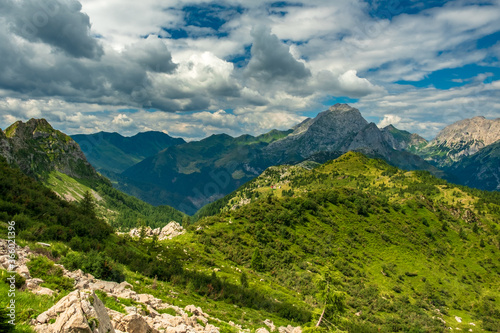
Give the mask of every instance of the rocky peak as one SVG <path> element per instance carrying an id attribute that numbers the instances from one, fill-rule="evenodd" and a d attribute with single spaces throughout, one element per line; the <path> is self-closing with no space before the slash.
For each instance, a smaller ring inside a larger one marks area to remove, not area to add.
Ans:
<path id="1" fill-rule="evenodd" d="M 5 130 L 5 139 L 0 141 L 0 155 L 6 158 L 9 163 L 17 165 L 27 175 L 37 178 L 43 178 L 52 171 L 59 171 L 72 177 L 79 178 L 100 178 L 97 173 L 87 161 L 78 144 L 72 140 L 69 136 L 55 129 L 44 119 L 31 119 L 25 123 L 21 121 L 17 121 Z"/>
<path id="2" fill-rule="evenodd" d="M 273 162 L 278 163 L 289 162 L 292 160 L 300 160 L 306 158 L 319 151 L 337 151 L 342 150 L 355 135 L 366 127 L 368 123 L 362 116 L 358 110 L 346 104 L 336 104 L 327 110 L 320 113 L 313 119 L 307 119 L 297 126 L 291 134 L 284 138 L 271 143 L 265 150 L 271 157 L 280 155 L 280 160 Z"/>
<path id="3" fill-rule="evenodd" d="M 381 129 L 382 134 L 387 142 L 391 145 L 392 148 L 396 150 L 413 151 L 426 144 L 428 140 L 426 140 L 417 134 L 402 130 L 397 129 L 396 127 L 391 124 Z"/>
<path id="4" fill-rule="evenodd" d="M 491 120 L 481 116 L 470 118 L 459 121 L 444 128 L 423 150 L 424 153 L 429 152 L 427 159 L 438 159 L 433 154 L 434 151 L 443 152 L 446 154 L 442 157 L 436 162 L 441 166 L 450 164 L 466 156 L 472 155 L 476 153 L 481 149 L 494 143 L 500 140 L 500 118 Z"/>
<path id="5" fill-rule="evenodd" d="M 439 145 L 443 144 L 451 149 L 456 143 L 473 142 L 481 143 L 486 146 L 500 140 L 500 118 L 492 120 L 486 118 L 482 116 L 478 116 L 470 119 L 464 119 L 446 127 L 437 135 L 435 139 L 430 142 L 430 145 Z"/>

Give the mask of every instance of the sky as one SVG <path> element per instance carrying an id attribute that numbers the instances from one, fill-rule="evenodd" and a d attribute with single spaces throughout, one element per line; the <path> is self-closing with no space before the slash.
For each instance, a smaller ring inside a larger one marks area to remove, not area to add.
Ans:
<path id="1" fill-rule="evenodd" d="M 500 118 L 500 0 L 483 1 L 343 0 L 254 1 L 232 0 L 223 1 L 133 0 L 0 0 L 0 128 L 4 129 L 15 121 L 44 117 L 56 128 L 68 134 L 106 132 L 117 132 L 127 136 L 150 130 L 162 131 L 176 137 L 194 141 L 220 132 L 235 136 L 245 133 L 256 135 L 275 129 L 287 129 L 338 102 L 347 103 L 359 109 L 365 118 L 381 127 L 391 124 L 431 139 L 445 126 L 461 119 L 481 116 Z"/>

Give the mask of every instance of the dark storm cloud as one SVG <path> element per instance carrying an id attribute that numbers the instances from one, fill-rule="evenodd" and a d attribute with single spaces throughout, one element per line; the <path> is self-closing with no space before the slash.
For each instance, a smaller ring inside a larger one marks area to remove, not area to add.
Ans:
<path id="1" fill-rule="evenodd" d="M 177 64 L 173 63 L 171 54 L 165 45 L 159 38 L 149 37 L 138 42 L 126 48 L 124 55 L 126 57 L 145 68 L 146 70 L 159 73 L 172 73 L 177 68 Z"/>
<path id="2" fill-rule="evenodd" d="M 6 20 L 11 31 L 16 34 L 31 42 L 40 42 L 48 44 L 59 50 L 60 50 L 73 57 L 95 59 L 103 56 L 103 51 L 102 47 L 97 40 L 90 35 L 90 20 L 88 15 L 81 12 L 82 6 L 77 0 L 20 0 L 18 1 L 8 0 L 4 4 L 2 13 Z"/>
<path id="3" fill-rule="evenodd" d="M 272 34 L 268 28 L 260 27 L 252 30 L 251 34 L 253 38 L 253 44 L 251 50 L 252 57 L 248 64 L 246 71 L 249 76 L 265 81 L 276 79 L 290 80 L 303 79 L 311 76 L 310 70 L 306 68 L 302 62 L 298 61 L 290 54 L 289 47 L 281 42 L 276 35 Z"/>

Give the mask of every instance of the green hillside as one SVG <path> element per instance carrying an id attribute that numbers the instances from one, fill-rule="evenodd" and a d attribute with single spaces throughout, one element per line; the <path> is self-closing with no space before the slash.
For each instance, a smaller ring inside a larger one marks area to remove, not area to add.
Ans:
<path id="1" fill-rule="evenodd" d="M 454 329 L 497 332 L 500 325 L 500 195 L 496 192 L 484 192 L 450 184 L 419 171 L 408 172 L 392 167 L 380 160 L 369 159 L 358 153 L 349 153 L 319 166 L 309 161 L 306 165 L 271 167 L 258 177 L 222 200 L 204 208 L 205 215 L 188 227 L 188 232 L 171 240 L 135 239 L 110 233 L 109 227 L 88 210 L 84 199 L 78 204 L 63 202 L 41 186 L 4 163 L 1 169 L 0 205 L 9 209 L 1 216 L 4 221 L 15 219 L 28 222 L 20 225 L 19 241 L 36 249 L 36 241 L 51 242 L 54 250 L 50 255 L 72 269 L 80 268 L 101 278 L 139 282 L 136 289 L 177 305 L 197 304 L 221 320 L 224 333 L 237 331 L 224 323 L 231 321 L 253 331 L 267 318 L 279 325 L 301 325 L 305 331 L 384 332 L 445 332 L 449 326 Z M 312 328 L 318 321 L 323 313 L 319 330 Z M 66 219 L 67 214 L 75 214 L 73 219 Z M 42 309 L 30 312 L 35 317 Z M 0 231 L 5 234 L 7 229 L 2 225 Z"/>
<path id="2" fill-rule="evenodd" d="M 205 215 L 221 211 L 217 216 L 201 218 L 195 225 L 200 252 L 216 253 L 226 260 L 261 272 L 274 282 L 302 294 L 301 298 L 319 311 L 321 305 L 315 297 L 319 293 L 317 281 L 328 271 L 338 292 L 345 293 L 348 309 L 343 320 L 330 318 L 339 327 L 353 332 L 372 331 L 436 332 L 444 331 L 445 326 L 469 330 L 479 328 L 495 332 L 499 329 L 500 287 L 500 195 L 454 186 L 423 172 L 405 172 L 355 153 L 348 153 L 340 158 L 311 170 L 295 166 L 271 167 L 261 176 L 227 197 L 204 208 Z M 456 321 L 455 316 L 462 318 L 462 324 Z"/>

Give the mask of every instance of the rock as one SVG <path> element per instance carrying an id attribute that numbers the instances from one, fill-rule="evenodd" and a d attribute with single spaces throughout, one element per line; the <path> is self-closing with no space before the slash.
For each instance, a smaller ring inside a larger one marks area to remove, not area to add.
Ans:
<path id="1" fill-rule="evenodd" d="M 254 332 L 257 333 L 269 333 L 269 332 L 265 327 L 264 329 L 263 327 L 258 329 Z"/>
<path id="2" fill-rule="evenodd" d="M 52 328 L 54 332 L 67 333 L 71 333 L 75 332 L 82 333 L 92 333 L 88 322 L 83 313 L 82 309 L 77 306 L 71 306 L 64 311 L 57 319 Z"/>
<path id="3" fill-rule="evenodd" d="M 32 290 L 32 294 L 33 293 L 37 295 L 42 295 L 53 296 L 55 292 L 49 288 L 41 287 L 36 288 L 38 289 Z"/>
<path id="4" fill-rule="evenodd" d="M 455 316 L 455 320 L 459 323 L 463 322 L 462 321 L 462 318 L 457 316 Z"/>
<path id="5" fill-rule="evenodd" d="M 274 332 L 275 330 L 276 329 L 274 324 L 271 320 L 267 319 L 264 322 L 265 325 L 268 326 L 271 332 Z"/>
<path id="6" fill-rule="evenodd" d="M 50 333 L 56 332 L 67 333 L 71 333 L 75 332 L 82 333 L 93 333 L 90 326 L 99 325 L 99 332 L 115 333 L 111 320 L 106 309 L 103 304 L 95 293 L 91 295 L 87 292 L 82 292 L 75 290 L 63 298 L 51 308 L 37 317 L 36 322 L 42 324 L 35 327 L 37 332 Z M 52 319 L 56 319 L 54 324 L 48 324 Z"/>
<path id="7" fill-rule="evenodd" d="M 116 326 L 117 329 L 128 333 L 134 333 L 159 332 L 156 330 L 152 329 L 143 317 L 137 314 L 131 314 L 122 318 L 120 322 Z"/>
<path id="8" fill-rule="evenodd" d="M 162 228 L 158 238 L 159 240 L 170 239 L 171 239 L 185 233 L 185 231 L 183 227 L 178 223 L 174 221 L 169 222 L 166 226 Z"/>
<path id="9" fill-rule="evenodd" d="M 219 333 L 219 328 L 215 327 L 214 325 L 208 324 L 205 327 L 205 333 Z"/>
<path id="10" fill-rule="evenodd" d="M 97 295 L 96 295 L 94 291 L 93 290 L 92 295 L 92 296 L 94 300 L 93 305 L 92 303 L 97 318 L 99 323 L 99 332 L 113 333 L 115 332 L 109 316 L 104 305 Z"/>
<path id="11" fill-rule="evenodd" d="M 27 279 L 31 278 L 28 267 L 26 265 L 22 265 L 18 267 L 17 267 L 15 271 L 20 275 L 25 278 Z"/>
<path id="12" fill-rule="evenodd" d="M 190 312 L 196 316 L 202 316 L 208 318 L 208 315 L 204 313 L 200 307 L 197 307 L 193 305 L 189 305 L 185 307 L 185 311 L 189 311 Z"/>

